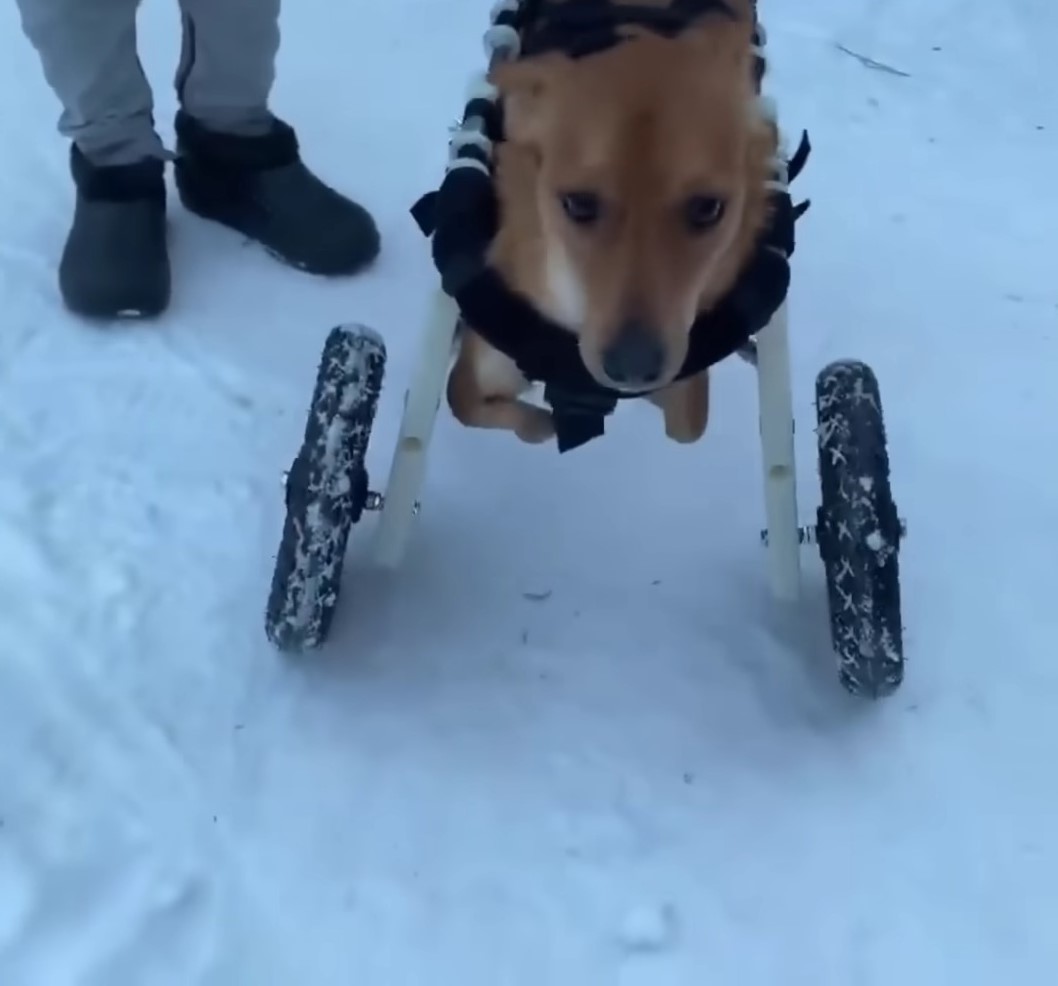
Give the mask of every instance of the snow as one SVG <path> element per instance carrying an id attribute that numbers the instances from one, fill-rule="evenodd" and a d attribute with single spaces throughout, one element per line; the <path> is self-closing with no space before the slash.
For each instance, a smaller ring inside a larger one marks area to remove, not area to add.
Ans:
<path id="1" fill-rule="evenodd" d="M 782 608 L 769 598 L 759 536 L 763 513 L 753 372 L 736 359 L 718 369 L 710 434 L 691 449 L 666 442 L 652 408 L 623 408 L 605 439 L 567 456 L 440 419 L 431 450 L 424 506 L 405 567 L 388 577 L 367 570 L 358 529 L 332 644 L 304 659 L 280 658 L 263 636 L 262 613 L 282 518 L 282 475 L 298 446 L 321 344 L 334 323 L 362 320 L 383 334 L 391 357 L 371 451 L 372 472 L 384 477 L 433 280 L 427 247 L 407 210 L 437 180 L 466 77 L 479 68 L 488 1 L 303 2 L 286 5 L 276 109 L 296 124 L 311 164 L 378 214 L 386 246 L 376 270 L 351 282 L 319 283 L 172 207 L 176 300 L 159 325 L 89 328 L 62 313 L 53 275 L 73 200 L 54 105 L 10 4 L 0 11 L 0 725 L 0 985 L 5 986 L 540 986 L 876 986 L 1045 982 L 1058 962 L 1057 610 L 1050 595 L 1058 438 L 1058 247 L 1056 7 L 1050 0 L 809 0 L 766 3 L 773 82 L 786 130 L 809 129 L 816 149 L 797 190 L 815 201 L 799 230 L 791 320 L 802 515 L 816 508 L 812 391 L 815 372 L 833 358 L 860 357 L 876 368 L 886 405 L 896 497 L 910 530 L 902 556 L 908 670 L 902 690 L 870 705 L 842 693 L 828 648 L 821 568 L 806 561 L 804 599 Z M 169 137 L 177 40 L 175 4 L 153 0 L 140 14 L 144 61 L 156 88 L 158 123 Z"/>

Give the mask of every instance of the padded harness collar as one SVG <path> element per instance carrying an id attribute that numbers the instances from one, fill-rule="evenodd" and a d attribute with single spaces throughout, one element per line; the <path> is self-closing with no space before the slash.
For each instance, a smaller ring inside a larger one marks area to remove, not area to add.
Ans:
<path id="1" fill-rule="evenodd" d="M 528 380 L 544 384 L 544 400 L 552 409 L 559 452 L 569 451 L 605 433 L 605 418 L 622 398 L 642 397 L 645 392 L 622 392 L 598 384 L 583 364 L 575 335 L 542 314 L 525 297 L 513 291 L 485 258 L 499 227 L 499 205 L 491 174 L 491 145 L 503 139 L 502 108 L 495 98 L 482 95 L 469 100 L 450 144 L 450 161 L 440 188 L 421 197 L 411 211 L 423 234 L 432 237 L 432 254 L 444 291 L 457 302 L 463 322 L 510 358 Z M 698 316 L 690 332 L 688 355 L 677 379 L 693 376 L 740 350 L 770 319 L 786 299 L 790 278 L 789 258 L 794 251 L 794 224 L 809 204 L 793 205 L 786 185 L 800 172 L 811 150 L 805 133 L 790 161 L 777 161 L 772 190 L 772 221 L 734 287 L 713 309 Z M 576 58 L 593 54 L 626 40 L 628 27 L 646 28 L 671 38 L 707 13 L 735 16 L 724 0 L 674 0 L 669 7 L 612 4 L 607 0 L 521 0 L 500 0 L 491 31 L 506 31 L 524 57 L 558 49 Z M 758 92 L 765 65 L 759 54 L 757 70 Z M 763 48 L 763 32 L 757 25 L 757 51 Z"/>
<path id="2" fill-rule="evenodd" d="M 552 51 L 560 51 L 575 59 L 607 50 L 626 38 L 630 28 L 646 28 L 666 38 L 674 38 L 705 14 L 718 13 L 735 20 L 737 16 L 725 0 L 674 0 L 666 7 L 612 3 L 608 0 L 577 0 L 564 2 L 552 0 L 529 0 L 526 6 L 526 19 L 531 26 L 524 39 L 521 51 L 522 57 L 530 57 Z"/>

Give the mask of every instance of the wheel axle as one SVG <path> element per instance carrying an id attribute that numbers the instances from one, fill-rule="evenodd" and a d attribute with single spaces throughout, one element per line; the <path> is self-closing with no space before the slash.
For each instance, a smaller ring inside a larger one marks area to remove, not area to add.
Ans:
<path id="1" fill-rule="evenodd" d="M 383 510 L 385 505 L 385 498 L 384 494 L 376 491 L 368 491 L 363 506 L 363 510 L 371 512 L 379 512 Z M 289 470 L 282 471 L 282 485 L 285 490 L 289 477 Z M 413 505 L 413 515 L 418 516 L 421 508 L 421 504 L 418 500 Z"/>
<path id="2" fill-rule="evenodd" d="M 808 544 L 818 544 L 818 532 L 817 525 L 810 524 L 798 527 L 798 542 L 803 545 Z M 900 519 L 899 524 L 899 534 L 901 539 L 906 538 L 907 534 L 907 528 L 905 519 Z M 763 546 L 768 546 L 768 529 L 760 530 L 760 539 Z"/>
<path id="3" fill-rule="evenodd" d="M 385 496 L 381 492 L 369 491 L 367 494 L 364 505 L 364 510 L 374 512 L 379 512 L 383 510 L 385 505 Z M 412 512 L 413 516 L 418 516 L 421 508 L 421 501 L 415 501 L 412 508 Z"/>

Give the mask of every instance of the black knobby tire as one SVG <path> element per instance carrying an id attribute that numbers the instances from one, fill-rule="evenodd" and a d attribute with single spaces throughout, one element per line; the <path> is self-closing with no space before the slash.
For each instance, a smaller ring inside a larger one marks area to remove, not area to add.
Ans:
<path id="1" fill-rule="evenodd" d="M 368 482 L 365 460 L 384 375 L 387 352 L 382 338 L 364 326 L 338 326 L 330 332 L 324 346 L 302 444 L 286 480 L 286 516 L 266 611 L 266 634 L 280 650 L 295 651 L 318 647 L 326 640 L 340 592 L 347 543 L 352 526 L 360 519 L 368 496 Z"/>
<path id="2" fill-rule="evenodd" d="M 879 386 L 872 369 L 859 361 L 838 361 L 822 369 L 816 381 L 818 451 L 822 498 L 817 520 L 817 537 L 826 574 L 832 639 L 842 684 L 854 695 L 877 698 L 891 694 L 903 683 L 904 667 L 899 565 L 901 526 L 891 492 L 889 458 Z"/>

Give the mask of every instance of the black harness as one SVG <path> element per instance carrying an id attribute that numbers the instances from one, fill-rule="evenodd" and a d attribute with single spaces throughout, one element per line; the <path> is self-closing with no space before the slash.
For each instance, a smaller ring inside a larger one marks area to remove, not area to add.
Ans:
<path id="1" fill-rule="evenodd" d="M 486 142 L 460 144 L 439 189 L 426 194 L 412 207 L 412 214 L 423 233 L 432 237 L 432 253 L 444 292 L 455 300 L 465 323 L 514 362 L 528 380 L 544 384 L 544 401 L 551 407 L 559 452 L 568 451 L 604 434 L 606 417 L 620 400 L 644 395 L 604 387 L 590 375 L 581 358 L 576 335 L 541 314 L 525 297 L 514 292 L 485 259 L 499 226 L 499 206 L 491 174 L 491 158 L 483 143 L 503 140 L 502 105 L 486 97 L 472 98 L 465 106 L 462 122 L 469 130 L 479 125 Z M 688 355 L 677 379 L 696 375 L 748 345 L 785 301 L 790 281 L 789 259 L 795 248 L 794 225 L 810 203 L 793 204 L 786 185 L 800 173 L 811 149 L 805 133 L 796 151 L 777 176 L 772 196 L 772 220 L 734 287 L 713 309 L 698 316 L 690 331 Z M 627 28 L 643 28 L 672 38 L 707 13 L 736 17 L 725 0 L 675 0 L 667 7 L 614 4 L 606 0 L 524 0 L 513 9 L 500 9 L 493 26 L 518 31 L 521 58 L 557 50 L 575 58 L 603 51 L 627 39 Z M 767 66 L 760 56 L 755 70 L 758 92 Z M 761 50 L 764 31 L 756 24 L 754 41 Z"/>

